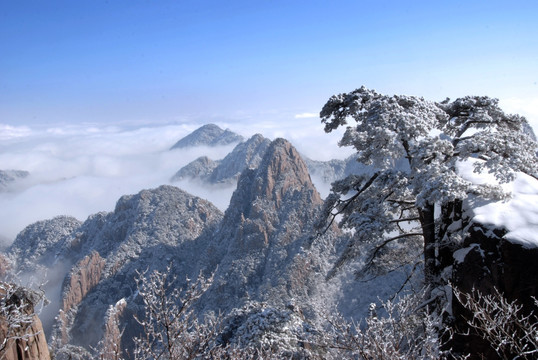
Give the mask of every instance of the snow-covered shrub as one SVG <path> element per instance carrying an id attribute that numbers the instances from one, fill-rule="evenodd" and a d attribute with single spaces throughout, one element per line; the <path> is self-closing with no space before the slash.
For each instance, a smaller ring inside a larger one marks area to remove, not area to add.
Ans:
<path id="1" fill-rule="evenodd" d="M 205 278 L 201 275 L 194 281 L 188 279 L 185 288 L 181 289 L 174 287 L 177 278 L 172 275 L 170 266 L 163 272 L 155 271 L 148 276 L 141 273 L 137 279 L 138 294 L 142 299 L 144 306 L 144 315 L 136 319 L 143 329 L 143 335 L 134 339 L 135 345 L 134 355 L 136 359 L 144 360 L 153 359 L 170 359 L 168 360 L 198 358 L 205 354 L 209 354 L 216 345 L 215 341 L 219 323 L 218 319 L 208 315 L 203 321 L 199 319 L 194 312 L 193 305 L 212 283 L 213 277 Z"/>
<path id="2" fill-rule="evenodd" d="M 448 353 L 442 349 L 442 343 L 438 335 L 442 325 L 441 318 L 428 310 L 428 305 L 424 300 L 424 292 L 416 294 L 409 294 L 400 298 L 396 301 L 389 300 L 378 305 L 370 304 L 370 315 L 362 322 L 349 321 L 338 315 L 327 315 L 327 328 L 319 332 L 318 342 L 317 346 L 328 349 L 325 358 L 330 359 L 340 359 L 344 358 L 365 360 L 370 359 L 388 360 L 405 359 L 448 359 Z M 450 334 L 447 330 L 447 337 L 450 338 Z"/>
<path id="3" fill-rule="evenodd" d="M 459 302 L 470 312 L 471 316 L 467 320 L 471 332 L 484 339 L 501 359 L 536 359 L 538 355 L 538 317 L 536 313 L 526 313 L 522 305 L 515 301 L 508 301 L 496 288 L 493 294 L 485 295 L 474 289 L 469 295 L 454 288 L 454 293 Z M 538 300 L 534 299 L 535 309 L 538 309 Z"/>

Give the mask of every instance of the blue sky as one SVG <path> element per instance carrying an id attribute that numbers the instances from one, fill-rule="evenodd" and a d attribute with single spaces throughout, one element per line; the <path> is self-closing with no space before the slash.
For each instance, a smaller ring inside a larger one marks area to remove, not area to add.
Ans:
<path id="1" fill-rule="evenodd" d="M 0 0 L 0 124 L 52 124 L 91 122 L 178 123 L 192 121 L 250 121 L 257 120 L 290 121 L 298 115 L 317 113 L 332 94 L 349 91 L 364 85 L 384 93 L 412 94 L 435 100 L 472 94 L 498 97 L 510 112 L 522 112 L 533 124 L 538 121 L 538 1 L 241 1 L 98 0 L 56 1 Z"/>

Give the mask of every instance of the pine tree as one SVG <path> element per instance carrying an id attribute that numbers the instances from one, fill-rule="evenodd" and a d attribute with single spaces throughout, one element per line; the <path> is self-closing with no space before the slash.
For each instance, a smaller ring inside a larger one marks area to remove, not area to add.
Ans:
<path id="1" fill-rule="evenodd" d="M 402 254 L 413 254 L 412 248 L 418 244 L 423 246 L 425 281 L 433 290 L 443 284 L 442 272 L 452 261 L 452 254 L 461 239 L 460 234 L 464 200 L 471 196 L 493 199 L 506 197 L 499 185 L 477 184 L 464 179 L 457 170 L 461 162 L 472 162 L 475 173 L 491 173 L 500 184 L 512 181 L 518 171 L 534 176 L 538 169 L 536 154 L 537 145 L 532 139 L 526 119 L 517 115 L 507 115 L 498 107 L 498 100 L 486 97 L 471 96 L 458 99 L 452 102 L 448 99 L 440 103 L 428 101 L 418 97 L 400 95 L 388 96 L 363 87 L 352 92 L 332 96 L 319 113 L 327 133 L 343 126 L 348 125 L 339 145 L 353 147 L 356 151 L 357 161 L 370 166 L 372 171 L 350 176 L 333 184 L 331 193 L 326 200 L 323 215 L 331 223 L 338 219 L 341 227 L 354 230 L 352 238 L 335 266 L 335 271 L 348 260 L 362 256 L 366 262 L 366 269 L 391 266 L 406 257 Z"/>

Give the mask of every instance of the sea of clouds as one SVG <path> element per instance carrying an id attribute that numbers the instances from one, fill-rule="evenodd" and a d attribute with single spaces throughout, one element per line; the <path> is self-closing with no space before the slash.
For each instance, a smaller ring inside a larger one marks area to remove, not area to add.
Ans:
<path id="1" fill-rule="evenodd" d="M 209 200 L 222 210 L 226 210 L 234 188 L 213 188 L 190 181 L 171 183 L 170 178 L 182 167 L 200 156 L 205 155 L 215 160 L 222 158 L 233 149 L 234 145 L 213 148 L 203 147 L 175 150 L 168 150 L 178 141 L 205 123 L 115 125 L 105 124 L 77 124 L 29 126 L 0 125 L 0 170 L 27 170 L 30 174 L 29 178 L 16 182 L 5 191 L 0 193 L 0 240 L 4 246 L 10 243 L 24 227 L 34 222 L 60 215 L 71 215 L 82 221 L 94 213 L 113 210 L 116 202 L 122 195 L 138 193 L 142 189 L 154 188 L 164 184 L 173 184 L 193 194 Z M 343 159 L 352 152 L 336 145 L 342 133 L 326 134 L 318 118 L 303 116 L 283 123 L 267 122 L 238 122 L 234 123 L 214 122 L 222 128 L 227 128 L 248 138 L 258 132 L 271 139 L 284 136 L 303 154 L 315 160 Z M 323 196 L 328 192 L 329 186 L 313 178 Z"/>

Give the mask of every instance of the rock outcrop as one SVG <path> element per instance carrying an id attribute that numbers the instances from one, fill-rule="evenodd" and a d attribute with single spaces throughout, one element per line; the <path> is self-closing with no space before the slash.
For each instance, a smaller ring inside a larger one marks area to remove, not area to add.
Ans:
<path id="1" fill-rule="evenodd" d="M 515 301 L 522 305 L 524 314 L 537 313 L 538 310 L 533 300 L 538 297 L 538 248 L 529 248 L 509 241 L 504 238 L 506 230 L 476 223 L 471 223 L 462 248 L 454 253 L 455 260 L 451 284 L 465 294 L 471 294 L 476 291 L 483 295 L 493 295 L 497 291 L 510 302 Z M 469 331 L 466 319 L 472 316 L 458 301 L 454 299 L 452 311 L 458 331 L 452 345 L 455 350 L 472 354 L 472 358 L 498 359 L 499 357 L 489 343 L 471 330 L 469 335 L 462 336 L 458 334 L 465 334 Z"/>
<path id="2" fill-rule="evenodd" d="M 204 301 L 205 308 L 217 309 L 225 312 L 249 300 L 263 301 L 269 299 L 283 305 L 294 291 L 291 279 L 295 276 L 289 271 L 301 252 L 301 246 L 307 243 L 311 233 L 313 221 L 322 201 L 310 178 L 305 163 L 290 143 L 282 139 L 277 139 L 271 143 L 257 169 L 247 169 L 240 176 L 237 189 L 233 194 L 230 205 L 225 214 L 221 227 L 208 248 L 206 257 L 211 261 L 210 267 L 218 265 L 218 269 L 213 286 L 207 292 Z"/>
<path id="3" fill-rule="evenodd" d="M 215 146 L 228 145 L 234 143 L 243 141 L 243 137 L 227 129 L 225 130 L 214 124 L 208 124 L 199 128 L 190 134 L 181 139 L 171 147 L 171 150 L 176 149 L 198 146 Z"/>
<path id="4" fill-rule="evenodd" d="M 263 157 L 271 142 L 269 139 L 265 138 L 260 134 L 256 134 L 246 141 L 239 144 L 233 149 L 231 153 L 224 157 L 217 167 L 212 171 L 207 181 L 213 184 L 224 183 L 236 183 L 239 176 L 246 169 L 251 169 L 258 168 Z"/>
<path id="5" fill-rule="evenodd" d="M 40 320 L 34 312 L 34 308 L 37 304 L 37 297 L 29 290 L 10 284 L 0 283 L 0 337 L 3 341 L 0 345 L 0 358 L 8 360 L 49 360 L 50 356 L 45 334 Z"/>

